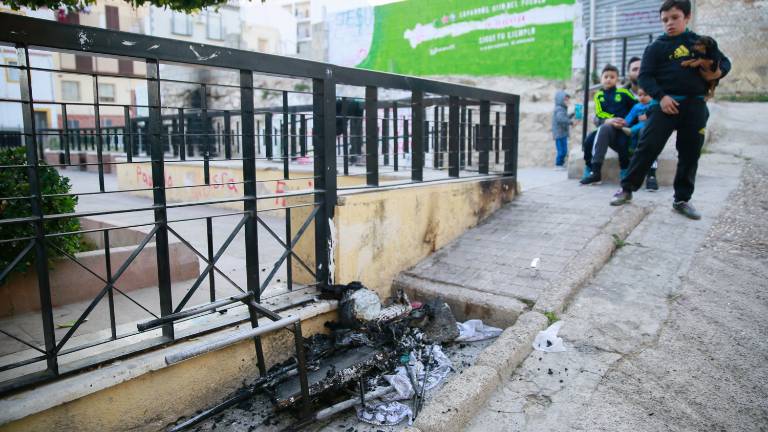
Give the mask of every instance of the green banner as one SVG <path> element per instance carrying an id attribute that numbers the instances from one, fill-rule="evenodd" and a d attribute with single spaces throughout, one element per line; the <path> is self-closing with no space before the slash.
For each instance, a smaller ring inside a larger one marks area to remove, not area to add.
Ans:
<path id="1" fill-rule="evenodd" d="M 504 1 L 482 0 L 407 0 L 375 7 L 373 33 L 367 56 L 356 67 L 412 75 L 474 75 L 479 76 L 508 75 L 566 79 L 570 77 L 573 45 L 573 18 L 575 14 L 575 0 L 518 0 Z"/>

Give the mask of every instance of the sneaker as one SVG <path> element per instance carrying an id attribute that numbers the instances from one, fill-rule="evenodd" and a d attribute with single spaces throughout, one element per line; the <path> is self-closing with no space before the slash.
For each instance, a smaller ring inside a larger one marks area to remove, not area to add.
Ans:
<path id="1" fill-rule="evenodd" d="M 657 179 L 655 176 L 648 176 L 646 180 L 646 190 L 653 192 L 658 191 L 659 187 Z"/>
<path id="2" fill-rule="evenodd" d="M 624 189 L 619 189 L 613 196 L 612 200 L 610 201 L 610 205 L 614 206 L 618 206 L 626 204 L 632 201 L 632 192 L 623 190 Z"/>
<path id="3" fill-rule="evenodd" d="M 598 185 L 602 183 L 601 178 L 601 174 L 598 172 L 591 172 L 590 175 L 580 180 L 581 185 Z"/>
<path id="4" fill-rule="evenodd" d="M 673 202 L 673 209 L 679 213 L 691 219 L 696 220 L 701 219 L 701 215 L 692 205 L 687 202 L 683 201 Z"/>
<path id="5" fill-rule="evenodd" d="M 628 136 L 630 136 L 632 135 L 632 131 L 631 128 L 627 127 L 622 127 L 622 131 Z"/>
<path id="6" fill-rule="evenodd" d="M 581 179 L 582 181 L 589 177 L 591 173 L 591 172 L 590 168 L 585 166 L 583 172 L 582 178 Z"/>

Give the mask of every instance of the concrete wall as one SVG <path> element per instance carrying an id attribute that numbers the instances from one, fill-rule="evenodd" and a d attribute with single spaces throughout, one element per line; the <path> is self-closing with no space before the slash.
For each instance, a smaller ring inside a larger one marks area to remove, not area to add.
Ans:
<path id="1" fill-rule="evenodd" d="M 124 361 L 120 364 L 108 366 L 102 373 L 106 380 L 120 380 L 122 375 L 133 375 L 129 368 L 144 369 L 136 376 L 103 389 L 0 426 L 1 432 L 32 431 L 134 431 L 138 432 L 164 430 L 166 426 L 180 417 L 191 415 L 220 401 L 241 387 L 244 381 L 258 376 L 253 342 L 249 340 L 232 346 L 167 367 L 163 367 L 163 353 L 155 352 Z M 93 386 L 96 378 L 88 374 L 100 374 L 98 370 L 66 379 L 49 385 L 56 388 L 39 387 L 16 397 L 15 404 L 27 404 L 37 391 L 40 398 L 57 399 L 64 397 L 61 393 L 80 392 L 84 387 Z M 295 351 L 292 332 L 281 330 L 262 337 L 266 361 L 269 367 L 290 357 Z M 335 311 L 308 316 L 302 323 L 303 336 L 307 336 L 323 331 L 324 322 L 335 319 Z M 153 370 L 145 365 L 158 363 L 162 365 Z"/>
<path id="2" fill-rule="evenodd" d="M 51 265 L 49 275 L 52 305 L 56 307 L 93 299 L 104 287 L 104 283 L 68 258 L 64 257 L 55 260 Z M 0 286 L 0 318 L 40 309 L 40 304 L 37 273 L 33 270 L 23 274 L 17 273 L 11 275 L 8 281 Z M 146 245 L 124 272 L 115 284 L 119 289 L 125 292 L 157 285 L 157 263 L 156 246 L 154 242 Z M 195 254 L 179 241 L 170 241 L 169 246 L 171 281 L 178 282 L 196 278 L 199 274 L 199 261 Z M 80 263 L 106 280 L 106 266 L 105 253 L 103 249 L 74 254 Z M 136 248 L 135 244 L 130 246 L 113 247 L 109 250 L 113 274 L 129 258 Z M 112 231 L 116 234 L 127 229 Z M 141 239 L 145 236 L 140 233 Z"/>
<path id="3" fill-rule="evenodd" d="M 693 27 L 697 33 L 714 37 L 725 54 L 731 59 L 733 67 L 732 72 L 719 85 L 717 94 L 768 94 L 768 45 L 765 41 L 768 28 L 768 1 L 740 0 L 725 1 L 719 0 L 696 0 Z"/>
<path id="4" fill-rule="evenodd" d="M 382 298 L 389 296 L 393 279 L 402 271 L 407 269 L 456 238 L 468 229 L 476 225 L 515 196 L 516 183 L 514 178 L 491 178 L 482 180 L 451 181 L 437 184 L 389 188 L 344 194 L 339 197 L 334 220 L 334 282 L 343 284 L 356 280 L 377 291 Z M 311 226 L 296 247 L 298 254 L 312 267 L 314 262 L 314 233 Z M 294 278 L 300 283 L 314 282 L 300 265 L 293 262 Z M 292 225 L 296 231 L 307 216 L 307 211 L 294 210 L 292 214 Z"/>
<path id="5" fill-rule="evenodd" d="M 166 197 L 169 202 L 187 202 L 205 200 L 218 200 L 244 197 L 243 186 L 242 162 L 238 161 L 210 162 L 210 186 L 190 187 L 166 190 Z M 283 169 L 281 164 L 260 165 L 256 169 L 257 185 L 257 196 L 262 196 L 291 191 L 300 191 L 312 192 L 315 183 L 311 180 L 283 180 Z M 119 190 L 138 189 L 147 189 L 152 187 L 152 174 L 150 162 L 116 165 Z M 205 184 L 202 163 L 196 162 L 165 164 L 166 186 L 188 186 Z M 278 208 L 304 201 L 299 197 L 289 198 L 258 200 L 259 210 Z M 314 173 L 312 165 L 307 165 L 301 168 L 294 164 L 289 172 L 292 178 L 310 178 Z M 338 177 L 338 187 L 363 186 L 366 179 L 362 176 L 355 177 Z M 214 206 L 239 210 L 243 208 L 242 202 L 221 203 Z M 131 194 L 151 198 L 152 190 L 131 193 Z M 381 183 L 395 179 L 383 174 L 380 178 Z M 118 158 L 118 163 L 125 160 Z"/>

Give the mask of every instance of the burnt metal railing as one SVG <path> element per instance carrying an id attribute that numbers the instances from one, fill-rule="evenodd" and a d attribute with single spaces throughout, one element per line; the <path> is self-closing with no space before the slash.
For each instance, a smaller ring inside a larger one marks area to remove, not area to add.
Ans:
<path id="1" fill-rule="evenodd" d="M 33 255 L 43 338 L 39 343 L 3 326 L 13 319 L 0 320 L 0 334 L 33 354 L 4 360 L 0 355 L 0 373 L 18 371 L 17 375 L 0 380 L 0 395 L 124 357 L 245 321 L 257 328 L 260 316 L 285 324 L 278 312 L 264 306 L 264 294 L 285 268 L 287 289 L 294 289 L 294 267 L 307 273 L 315 285 L 332 283 L 330 226 L 339 190 L 490 176 L 516 176 L 520 101 L 517 95 L 404 76 L 334 66 L 323 63 L 47 21 L 0 13 L 0 44 L 15 50 L 18 65 L 1 65 L 19 71 L 18 96 L 1 98 L 0 103 L 19 107 L 24 121 L 19 143 L 26 151 L 26 164 L 0 168 L 25 170 L 29 180 L 29 196 L 1 198 L 7 202 L 24 199 L 32 204 L 28 215 L 0 219 L 0 226 L 31 226 L 31 235 L 0 239 L 0 248 L 18 247 L 19 253 L 0 273 L 0 280 L 5 281 L 17 263 Z M 104 286 L 70 325 L 57 329 L 48 260 L 54 251 L 77 264 L 86 276 L 98 279 Z M 115 59 L 142 63 L 146 73 L 126 76 L 109 72 L 52 69 L 30 63 L 30 54 L 71 55 Z M 42 204 L 50 196 L 109 197 L 114 193 L 150 193 L 151 204 L 49 215 Z M 93 101 L 77 102 L 36 98 L 32 74 L 65 74 L 93 81 Z M 157 303 L 145 304 L 120 287 L 126 271 L 152 242 L 156 253 Z M 93 169 L 93 192 L 44 194 L 39 171 L 47 165 L 63 170 L 84 164 Z M 97 233 L 103 237 L 106 272 L 91 269 L 76 256 L 55 248 L 52 238 Z M 178 241 L 196 255 L 204 267 L 193 283 L 174 296 L 170 241 Z M 152 220 L 65 233 L 48 231 L 48 222 L 90 216 L 136 216 L 149 211 Z M 101 103 L 98 83 L 111 79 L 141 81 L 146 103 Z M 105 168 L 148 163 L 146 187 L 111 191 L 107 186 Z M 121 265 L 112 269 L 110 239 L 118 230 L 145 226 L 145 236 Z M 106 337 L 81 341 L 76 335 L 103 300 L 110 323 Z M 168 65 L 192 69 L 224 71 L 234 76 L 234 83 L 207 79 L 170 79 L 161 75 Z M 235 242 L 244 248 L 244 284 L 232 279 L 219 264 Z M 166 167 L 194 163 L 203 173 L 201 184 L 170 184 Z M 230 185 L 240 194 L 170 201 L 170 194 L 201 188 L 214 189 Z M 115 300 L 118 296 L 126 298 L 145 315 L 130 331 L 118 324 L 121 312 Z M 36 128 L 36 107 L 55 107 L 61 112 L 60 128 Z M 309 88 L 261 88 L 254 80 L 276 76 L 308 81 Z M 179 83 L 201 89 L 195 103 L 169 101 L 168 87 Z M 190 221 L 205 222 L 205 247 L 196 245 L 176 227 Z M 240 165 L 242 179 L 220 179 L 211 172 L 221 160 Z M 238 218 L 217 250 L 213 235 L 215 220 L 225 217 Z M 314 263 L 299 255 L 295 248 L 311 226 L 314 230 Z M 207 97 L 210 87 L 218 87 L 237 108 L 219 109 Z M 271 267 L 264 265 L 264 240 L 260 231 L 281 250 Z M 237 205 L 240 209 L 214 215 L 198 216 L 191 211 L 217 205 Z M 246 337 L 253 340 L 260 373 L 266 370 L 259 331 Z M 76 110 L 89 109 L 90 129 L 71 126 Z M 234 321 L 222 313 L 238 306 L 247 309 L 247 317 Z M 210 293 L 207 303 L 191 305 L 192 297 L 207 286 Z M 283 174 L 278 179 L 257 177 L 257 167 Z M 278 93 L 280 97 L 257 103 L 256 91 Z M 103 122 L 107 112 L 121 112 L 121 124 Z M 204 315 L 214 324 L 178 327 Z M 264 215 L 273 214 L 284 223 L 284 236 Z M 95 152 L 95 161 L 83 163 L 73 152 Z M 44 164 L 46 150 L 60 153 Z M 226 282 L 230 293 L 225 295 L 216 280 Z M 290 182 L 307 184 L 298 190 L 286 187 Z M 300 341 L 300 327 L 291 321 L 296 337 Z M 190 210 L 189 215 L 173 216 L 179 209 Z M 297 342 L 297 359 L 302 360 L 301 343 Z M 102 347 L 101 353 L 89 355 L 87 350 Z M 107 157 L 107 152 L 118 152 L 118 158 Z M 259 192 L 266 184 L 273 190 Z M 302 101 L 289 103 L 294 95 Z M 345 188 L 336 186 L 344 178 Z"/>

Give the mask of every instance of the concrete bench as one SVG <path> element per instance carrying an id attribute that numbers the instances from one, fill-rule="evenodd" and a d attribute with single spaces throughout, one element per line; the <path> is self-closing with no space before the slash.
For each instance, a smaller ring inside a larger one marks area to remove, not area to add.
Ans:
<path id="1" fill-rule="evenodd" d="M 677 162 L 677 151 L 675 147 L 676 134 L 674 132 L 658 159 L 657 179 L 660 186 L 672 186 L 676 170 Z M 618 155 L 613 150 L 609 149 L 606 155 L 602 170 L 602 181 L 619 184 L 619 177 L 620 169 L 618 159 Z M 567 165 L 569 179 L 581 179 L 583 175 L 584 165 L 583 152 L 580 145 L 570 150 Z"/>

